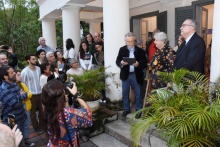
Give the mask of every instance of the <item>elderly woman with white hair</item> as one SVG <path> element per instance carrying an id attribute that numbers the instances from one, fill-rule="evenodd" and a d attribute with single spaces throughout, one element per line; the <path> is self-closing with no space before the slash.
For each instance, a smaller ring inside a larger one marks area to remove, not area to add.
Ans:
<path id="1" fill-rule="evenodd" d="M 157 71 L 166 72 L 172 72 L 174 67 L 174 62 L 176 55 L 175 51 L 169 46 L 167 35 L 163 32 L 159 32 L 154 35 L 155 40 L 154 42 L 157 48 L 157 50 L 152 59 L 150 63 L 150 68 L 152 71 L 152 88 L 155 89 L 165 87 L 167 86 L 167 83 L 161 79 L 161 78 L 157 76 Z"/>

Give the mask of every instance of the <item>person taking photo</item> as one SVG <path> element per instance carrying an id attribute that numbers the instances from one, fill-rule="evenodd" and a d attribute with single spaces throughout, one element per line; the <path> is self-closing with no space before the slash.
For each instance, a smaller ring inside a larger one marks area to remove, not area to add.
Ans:
<path id="1" fill-rule="evenodd" d="M 80 128 L 84 128 L 92 126 L 92 112 L 88 105 L 85 102 L 77 93 L 77 89 L 76 84 L 72 81 L 73 87 L 71 88 L 67 87 L 67 88 L 71 94 L 75 97 L 81 106 L 83 108 L 74 108 L 70 107 L 68 103 L 68 99 L 69 99 L 65 92 L 63 88 L 63 83 L 56 79 L 54 79 L 45 84 L 42 90 L 42 102 L 45 107 L 47 114 L 46 119 L 47 117 L 47 132 L 49 137 L 49 141 L 47 145 L 47 147 L 53 147 L 57 146 L 68 147 L 77 147 L 79 146 L 78 133 L 78 129 Z"/>

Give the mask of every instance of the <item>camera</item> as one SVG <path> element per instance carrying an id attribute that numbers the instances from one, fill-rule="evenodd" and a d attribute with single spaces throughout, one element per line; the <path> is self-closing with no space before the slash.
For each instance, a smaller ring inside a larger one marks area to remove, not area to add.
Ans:
<path id="1" fill-rule="evenodd" d="M 1 48 L 5 50 L 8 50 L 9 48 L 9 46 L 5 45 L 4 44 Z"/>
<path id="2" fill-rule="evenodd" d="M 13 128 L 16 124 L 15 120 L 15 116 L 11 114 L 8 114 L 7 119 L 8 117 L 8 125 L 12 130 Z"/>
<path id="3" fill-rule="evenodd" d="M 68 95 L 69 101 L 69 105 L 73 105 L 75 107 L 79 107 L 78 101 L 77 100 L 77 96 L 79 95 L 78 91 L 76 95 L 71 94 L 67 88 L 68 86 L 71 90 L 73 87 L 73 83 L 71 82 L 75 82 L 73 78 L 74 77 L 70 77 L 69 81 L 67 82 L 66 83 L 67 77 L 66 75 L 67 67 L 66 65 L 62 63 L 62 65 L 61 63 L 58 69 L 59 75 L 59 79 L 63 84 L 63 89 L 64 89 L 66 94 Z"/>

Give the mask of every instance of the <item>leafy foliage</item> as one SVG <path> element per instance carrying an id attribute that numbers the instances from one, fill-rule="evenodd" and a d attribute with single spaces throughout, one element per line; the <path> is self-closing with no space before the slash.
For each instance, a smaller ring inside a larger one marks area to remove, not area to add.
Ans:
<path id="1" fill-rule="evenodd" d="M 149 97 L 146 97 L 151 104 L 151 106 L 142 109 L 143 115 L 140 122 L 134 122 L 131 129 L 131 137 L 133 140 L 136 147 L 138 144 L 142 135 L 151 125 L 156 123 L 157 129 L 160 129 L 164 131 L 164 135 L 168 142 L 169 146 L 181 146 L 185 147 L 187 146 L 200 147 L 215 146 L 214 142 L 220 140 L 218 129 L 220 124 L 220 106 L 219 89 L 219 85 L 215 83 L 214 91 L 209 89 L 213 89 L 212 83 L 209 83 L 209 80 L 199 73 L 195 72 L 190 72 L 183 69 L 179 70 L 175 70 L 174 73 L 159 73 L 165 79 L 170 82 L 168 88 L 159 89 L 152 91 Z"/>
<path id="2" fill-rule="evenodd" d="M 23 61 L 25 57 L 28 53 L 36 53 L 36 49 L 38 46 L 38 38 L 42 36 L 42 34 L 41 21 L 38 20 L 40 16 L 39 15 L 39 7 L 36 2 L 36 0 L 0 0 L 0 19 L 1 17 L 0 26 L 0 45 L 8 45 L 12 46 L 13 50 L 18 56 L 19 61 Z M 57 46 L 59 47 L 63 47 L 63 39 L 62 20 L 57 20 L 56 23 Z M 89 32 L 89 24 L 85 22 L 80 22 L 84 35 Z"/>
<path id="3" fill-rule="evenodd" d="M 83 95 L 82 94 L 83 99 L 87 101 L 91 101 L 100 99 L 101 95 L 100 91 L 104 89 L 108 89 L 105 86 L 104 79 L 105 81 L 105 68 L 103 67 L 99 67 L 99 68 L 92 70 L 86 70 L 83 75 L 68 75 L 68 78 L 73 77 L 76 82 L 78 89 Z"/>
<path id="4" fill-rule="evenodd" d="M 5 0 L 0 2 L 0 15 L 1 19 L 0 24 L 0 44 L 11 45 L 14 51 L 18 56 L 19 60 L 23 60 L 25 55 L 31 52 L 36 54 L 36 48 L 38 45 L 37 39 L 42 35 L 41 28 L 41 23 L 42 22 L 38 21 L 39 15 L 39 8 L 36 3 L 35 0 Z"/>

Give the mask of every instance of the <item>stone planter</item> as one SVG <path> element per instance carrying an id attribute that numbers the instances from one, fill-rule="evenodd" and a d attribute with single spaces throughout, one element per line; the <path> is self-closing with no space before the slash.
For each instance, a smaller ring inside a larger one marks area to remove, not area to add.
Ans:
<path id="1" fill-rule="evenodd" d="M 86 102 L 89 106 L 91 108 L 92 112 L 96 112 L 100 107 L 100 103 L 98 102 L 101 100 L 97 100 L 95 101 L 86 101 Z"/>

